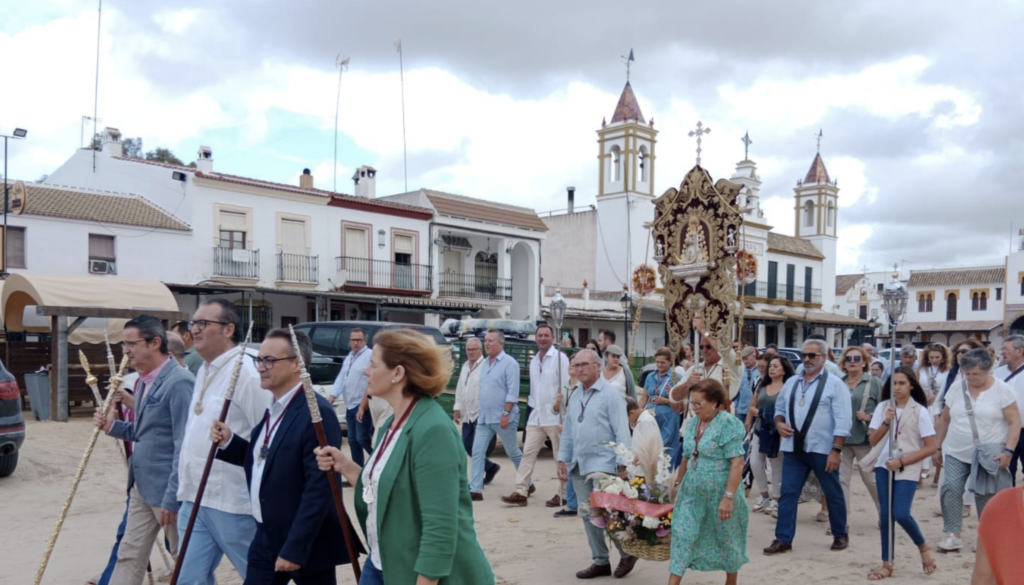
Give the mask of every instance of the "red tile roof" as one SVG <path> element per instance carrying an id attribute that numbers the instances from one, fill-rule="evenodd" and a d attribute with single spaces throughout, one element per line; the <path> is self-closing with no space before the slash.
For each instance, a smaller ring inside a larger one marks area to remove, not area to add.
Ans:
<path id="1" fill-rule="evenodd" d="M 611 123 L 631 121 L 636 121 L 642 124 L 646 123 L 630 83 L 627 81 L 619 100 L 612 118 Z"/>
<path id="2" fill-rule="evenodd" d="M 439 214 L 459 218 L 476 220 L 522 228 L 541 231 L 548 231 L 548 227 L 537 215 L 533 209 L 488 201 L 431 190 L 422 190 Z"/>
<path id="3" fill-rule="evenodd" d="M 817 153 L 808 172 L 803 182 L 805 183 L 829 183 L 830 181 L 829 176 L 819 152 Z"/>

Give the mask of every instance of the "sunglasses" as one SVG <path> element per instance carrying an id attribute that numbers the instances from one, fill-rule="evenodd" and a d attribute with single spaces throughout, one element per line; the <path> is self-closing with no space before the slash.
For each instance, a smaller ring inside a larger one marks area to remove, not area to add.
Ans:
<path id="1" fill-rule="evenodd" d="M 861 362 L 862 360 L 862 356 L 858 355 L 849 355 L 844 358 L 846 362 L 854 362 L 852 363 Z"/>
<path id="2" fill-rule="evenodd" d="M 819 353 L 809 352 L 802 352 L 801 354 L 801 358 L 806 360 L 807 359 L 811 359 L 811 360 L 815 359 L 821 355 L 823 355 Z"/>
<path id="3" fill-rule="evenodd" d="M 702 345 L 701 348 L 703 350 L 708 350 L 713 348 L 715 346 L 709 345 Z"/>

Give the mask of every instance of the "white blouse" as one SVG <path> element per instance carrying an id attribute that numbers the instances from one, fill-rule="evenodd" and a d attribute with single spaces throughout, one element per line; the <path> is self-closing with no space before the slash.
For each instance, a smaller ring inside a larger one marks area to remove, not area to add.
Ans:
<path id="1" fill-rule="evenodd" d="M 627 394 L 626 382 L 624 374 L 624 370 L 620 368 L 617 374 L 610 379 L 606 377 L 602 371 L 602 378 L 608 383 L 618 389 L 618 390 L 624 398 Z"/>
<path id="2" fill-rule="evenodd" d="M 972 402 L 976 425 L 981 443 L 1005 443 L 1007 436 L 1008 425 L 1002 409 L 1016 402 L 1016 395 L 1009 385 L 995 378 L 991 387 L 981 392 Z M 949 428 L 942 446 L 942 452 L 963 462 L 970 463 L 975 449 L 971 425 L 964 401 L 964 395 L 961 383 L 956 383 L 949 388 L 946 397 L 946 404 L 950 409 L 950 419 Z"/>
<path id="3" fill-rule="evenodd" d="M 373 462 L 376 456 L 376 452 L 371 455 L 362 471 L 362 484 L 365 489 L 373 484 L 373 491 L 375 495 L 370 502 L 366 502 L 367 506 L 366 531 L 366 538 L 370 553 L 370 558 L 376 568 L 382 570 L 382 564 L 379 549 L 377 529 L 377 506 L 379 489 L 376 484 L 385 469 L 401 433 L 402 428 L 395 432 L 387 446 L 386 450 L 380 455 L 380 459 L 374 467 Z"/>

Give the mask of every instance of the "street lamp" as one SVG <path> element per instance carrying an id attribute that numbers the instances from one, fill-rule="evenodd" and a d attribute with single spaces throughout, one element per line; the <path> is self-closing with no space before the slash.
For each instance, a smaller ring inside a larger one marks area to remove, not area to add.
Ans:
<path id="1" fill-rule="evenodd" d="M 890 325 L 892 354 L 894 367 L 889 379 L 890 389 L 890 405 L 895 409 L 894 383 L 897 327 L 905 315 L 908 298 L 908 291 L 899 278 L 898 266 L 894 264 L 893 279 L 886 285 L 883 295 L 883 303 Z M 889 538 L 888 542 L 889 550 L 888 556 L 894 567 L 894 544 L 893 495 L 895 472 L 891 470 L 888 475 L 889 486 L 888 511 L 888 524 Z M 889 460 L 896 457 L 896 444 L 895 425 L 890 425 L 888 434 Z M 916 329 L 920 333 L 920 326 Z"/>
<path id="2" fill-rule="evenodd" d="M 8 233 L 7 224 L 9 208 L 8 165 L 7 166 L 8 154 L 8 138 L 23 139 L 27 136 L 27 130 L 20 128 L 16 128 L 11 135 L 1 135 L 4 139 L 4 215 L 3 246 L 3 263 L 1 276 L 5 277 L 8 273 L 7 266 Z"/>
<path id="3" fill-rule="evenodd" d="M 628 291 L 628 287 L 624 284 L 622 297 L 619 299 L 624 312 L 624 351 L 627 356 L 629 355 L 629 314 L 631 306 L 631 299 Z M 629 361 L 627 357 L 627 365 Z"/>

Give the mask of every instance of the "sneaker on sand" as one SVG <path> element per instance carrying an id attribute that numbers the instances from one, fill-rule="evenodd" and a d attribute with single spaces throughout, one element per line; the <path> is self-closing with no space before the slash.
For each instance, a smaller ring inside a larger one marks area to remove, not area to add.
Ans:
<path id="1" fill-rule="evenodd" d="M 770 515 L 777 520 L 778 516 L 778 502 L 773 500 L 769 506 L 765 511 L 765 513 Z"/>
<path id="2" fill-rule="evenodd" d="M 937 546 L 940 550 L 947 551 L 958 551 L 963 547 L 963 543 L 961 539 L 955 537 L 951 534 L 947 534 L 944 539 L 939 542 Z"/>
<path id="3" fill-rule="evenodd" d="M 753 509 L 754 512 L 763 512 L 772 500 L 769 496 L 759 495 L 756 503 Z"/>

